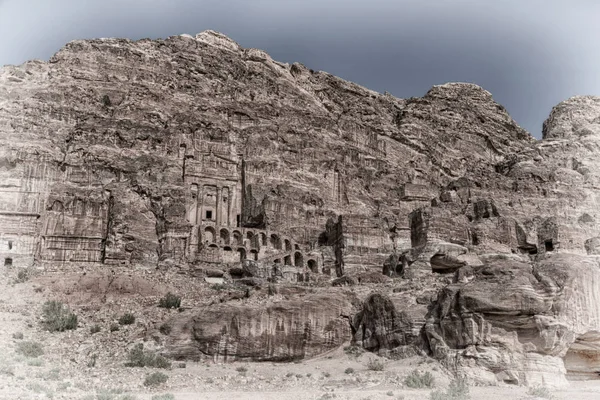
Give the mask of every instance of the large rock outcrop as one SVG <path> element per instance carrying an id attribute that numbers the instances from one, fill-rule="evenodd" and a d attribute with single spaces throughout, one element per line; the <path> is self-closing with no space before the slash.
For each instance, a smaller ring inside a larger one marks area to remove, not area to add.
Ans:
<path id="1" fill-rule="evenodd" d="M 498 380 L 511 383 L 546 384 L 559 384 L 558 378 L 567 371 L 579 374 L 583 372 L 593 375 L 600 365 L 594 358 L 598 358 L 597 353 L 586 359 L 577 347 L 587 347 L 589 352 L 597 346 L 598 308 L 588 306 L 595 303 L 600 275 L 600 259 L 569 254 L 560 254 L 545 257 L 532 263 L 515 257 L 499 255 L 487 258 L 484 266 L 471 270 L 469 275 L 442 290 L 436 302 L 433 312 L 429 314 L 425 330 L 433 355 L 459 367 L 480 379 Z M 582 364 L 587 368 L 584 372 Z"/>
<path id="2" fill-rule="evenodd" d="M 249 304 L 231 303 L 193 309 L 177 315 L 167 322 L 171 329 L 165 344 L 170 357 L 183 359 L 198 359 L 206 357 L 221 361 L 251 360 L 256 361 L 292 361 L 312 357 L 337 348 L 351 339 L 351 331 L 349 321 L 353 314 L 352 298 L 338 291 L 334 293 L 312 295 L 276 302 L 270 301 L 259 306 Z"/>

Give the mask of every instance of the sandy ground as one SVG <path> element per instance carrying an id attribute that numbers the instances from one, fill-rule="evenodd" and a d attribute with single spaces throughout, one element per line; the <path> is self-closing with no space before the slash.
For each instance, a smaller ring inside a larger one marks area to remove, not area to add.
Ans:
<path id="1" fill-rule="evenodd" d="M 283 364 L 269 363 L 233 363 L 221 364 L 208 361 L 180 363 L 175 362 L 170 370 L 124 367 L 124 363 L 130 339 L 136 336 L 136 326 L 124 327 L 113 337 L 107 332 L 91 336 L 84 326 L 74 332 L 50 333 L 40 329 L 39 318 L 41 306 L 47 299 L 43 290 L 28 281 L 16 283 L 16 271 L 4 271 L 0 287 L 0 399 L 83 399 L 90 400 L 175 399 L 180 400 L 213 399 L 272 399 L 276 400 L 315 399 L 397 399 L 412 400 L 429 399 L 432 389 L 411 389 L 404 386 L 404 379 L 412 370 L 429 371 L 435 376 L 435 389 L 443 389 L 450 383 L 450 377 L 439 364 L 430 359 L 416 357 L 398 361 L 380 360 L 386 362 L 383 372 L 368 369 L 369 361 L 378 357 L 370 353 L 351 354 L 343 349 L 303 362 Z M 470 387 L 471 399 L 534 399 L 523 386 Z M 554 399 L 583 400 L 600 399 L 600 381 L 572 382 L 569 388 L 550 390 Z M 28 341 L 39 343 L 43 348 L 44 354 L 37 357 L 27 357 L 18 352 L 19 343 Z M 142 384 L 148 375 L 157 371 L 166 373 L 168 381 L 152 389 Z M 106 346 L 108 336 L 112 339 L 111 346 Z M 96 362 L 92 362 L 93 354 L 98 354 Z"/>

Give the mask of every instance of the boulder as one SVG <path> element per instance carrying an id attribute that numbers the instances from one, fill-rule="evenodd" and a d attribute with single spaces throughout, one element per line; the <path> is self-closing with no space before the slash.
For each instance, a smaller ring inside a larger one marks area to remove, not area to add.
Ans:
<path id="1" fill-rule="evenodd" d="M 168 323 L 172 328 L 164 343 L 165 353 L 172 358 L 197 360 L 206 357 L 219 361 L 292 361 L 312 357 L 337 348 L 352 338 L 349 317 L 354 314 L 351 299 L 339 291 L 332 291 L 328 294 L 309 294 L 288 300 L 258 305 L 233 302 L 194 309 L 175 315 Z"/>

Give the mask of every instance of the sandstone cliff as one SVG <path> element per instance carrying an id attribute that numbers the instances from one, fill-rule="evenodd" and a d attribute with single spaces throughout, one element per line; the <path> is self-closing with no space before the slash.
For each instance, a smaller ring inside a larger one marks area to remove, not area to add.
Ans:
<path id="1" fill-rule="evenodd" d="M 395 358 L 421 352 L 440 359 L 449 367 L 483 382 L 533 383 L 564 379 L 565 374 L 592 377 L 598 368 L 598 282 L 600 239 L 597 209 L 600 176 L 595 167 L 600 148 L 600 99 L 576 97 L 556 106 L 544 126 L 544 140 L 534 141 L 485 90 L 472 84 L 452 83 L 433 87 L 424 97 L 404 100 L 380 94 L 325 73 L 273 61 L 264 51 L 243 48 L 218 32 L 206 31 L 194 37 L 185 35 L 159 40 L 102 39 L 71 42 L 47 62 L 34 61 L 0 70 L 0 254 L 5 265 L 38 266 L 51 270 L 110 266 L 119 270 L 154 267 L 260 286 L 264 283 L 313 286 L 318 293 L 252 307 L 239 301 L 197 308 L 174 318 L 174 333 L 164 341 L 165 352 L 175 357 L 277 360 L 310 357 L 350 341 Z M 337 275 L 336 285 L 359 285 L 354 295 L 322 289 Z"/>

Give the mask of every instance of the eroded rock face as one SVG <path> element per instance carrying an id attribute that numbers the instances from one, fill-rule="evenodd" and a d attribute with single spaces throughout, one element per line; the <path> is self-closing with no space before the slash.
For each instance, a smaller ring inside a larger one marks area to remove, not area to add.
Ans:
<path id="1" fill-rule="evenodd" d="M 587 373 L 591 373 L 600 366 L 592 357 L 584 364 L 577 355 L 584 349 L 594 349 L 598 321 L 597 308 L 586 306 L 597 293 L 600 274 L 600 259 L 563 254 L 549 256 L 541 260 L 533 262 L 498 256 L 486 262 L 484 266 L 474 269 L 468 282 L 458 282 L 444 288 L 437 299 L 435 308 L 428 318 L 425 331 L 434 356 L 448 359 L 448 363 L 458 361 L 481 377 L 480 369 L 503 374 L 497 379 L 512 382 L 535 384 L 552 381 L 565 373 L 565 369 L 578 373 L 587 368 Z M 535 358 L 540 360 L 537 366 L 526 363 Z M 504 359 L 500 364 L 497 357 L 489 357 L 494 354 L 503 355 Z M 569 356 L 564 367 L 562 362 L 568 352 Z M 523 370 L 525 363 L 529 367 Z"/>
<path id="2" fill-rule="evenodd" d="M 424 344 L 421 335 L 421 330 L 427 311 L 427 304 L 417 301 L 408 294 L 399 293 L 387 296 L 378 293 L 370 295 L 364 302 L 362 310 L 355 315 L 353 323 L 355 332 L 353 340 L 367 350 L 393 356 L 408 356 L 423 352 Z"/>
<path id="3" fill-rule="evenodd" d="M 278 264 L 342 274 L 343 265 L 379 267 L 394 248 L 410 248 L 407 214 L 438 196 L 438 187 L 464 175 L 468 165 L 485 165 L 533 141 L 484 90 L 468 83 L 435 86 L 423 99 L 403 100 L 369 90 L 323 72 L 314 72 L 299 64 L 280 64 L 258 49 L 245 49 L 223 35 L 209 30 L 194 37 L 186 35 L 160 40 L 101 39 L 70 42 L 47 63 L 36 61 L 0 70 L 0 178 L 5 182 L 0 194 L 0 209 L 5 240 L 14 242 L 10 253 L 4 245 L 0 255 L 15 265 L 81 263 L 128 265 L 162 264 L 184 266 L 191 263 L 234 263 L 244 259 L 261 261 L 266 269 Z M 319 241 L 329 219 L 336 220 L 343 215 L 343 225 L 323 246 Z M 318 247 L 334 247 L 334 260 L 328 259 L 329 250 Z"/>
<path id="4" fill-rule="evenodd" d="M 405 100 L 374 92 L 326 73 L 274 61 L 264 51 L 243 48 L 220 33 L 211 31 L 159 40 L 102 39 L 70 42 L 47 63 L 38 61 L 0 69 L 0 263 L 17 266 L 39 266 L 46 269 L 117 266 L 175 268 L 195 279 L 232 280 L 251 288 L 279 282 L 281 291 L 294 291 L 294 284 L 314 285 L 316 293 L 254 304 L 236 298 L 185 312 L 172 319 L 173 330 L 164 341 L 165 352 L 175 357 L 196 359 L 205 355 L 219 359 L 293 360 L 320 354 L 351 340 L 369 350 L 396 357 L 423 352 L 480 381 L 517 383 L 564 382 L 565 375 L 590 378 L 599 367 L 598 268 L 600 179 L 600 99 L 588 96 L 571 98 L 555 107 L 544 125 L 544 140 L 535 142 L 484 89 L 472 84 L 452 83 L 433 87 L 424 97 Z M 76 284 L 92 293 L 142 293 L 155 290 L 144 283 L 106 277 L 82 279 Z"/>
<path id="5" fill-rule="evenodd" d="M 549 117 L 545 122 L 543 128 L 543 139 L 555 139 L 593 135 L 600 135 L 600 98 L 592 96 L 577 96 L 567 100 L 554 107 Z"/>
<path id="6" fill-rule="evenodd" d="M 260 361 L 293 361 L 315 356 L 336 348 L 349 341 L 351 337 L 349 319 L 353 314 L 352 298 L 337 291 L 329 294 L 309 295 L 299 298 L 276 302 L 271 302 L 258 306 L 231 303 L 195 309 L 173 317 L 168 323 L 171 327 L 171 332 L 165 343 L 169 355 L 174 358 L 197 359 L 205 356 L 220 361 L 249 360 Z"/>
<path id="7" fill-rule="evenodd" d="M 138 276 L 116 274 L 108 272 L 103 272 L 84 274 L 71 272 L 53 276 L 40 277 L 35 279 L 36 284 L 51 291 L 55 295 L 64 298 L 71 304 L 91 306 L 97 306 L 107 302 L 119 303 L 126 299 L 144 298 L 151 296 L 162 296 L 169 292 L 169 287 L 160 283 L 151 281 Z"/>

